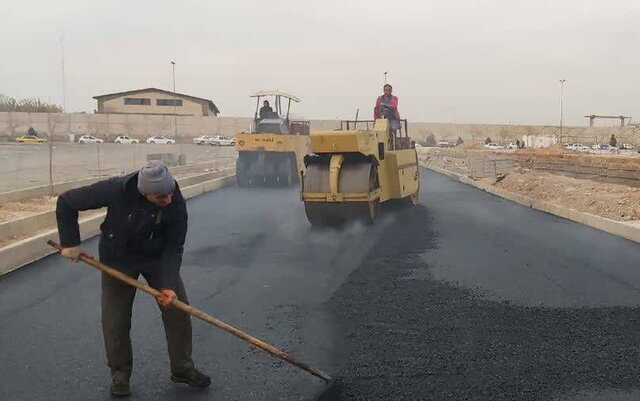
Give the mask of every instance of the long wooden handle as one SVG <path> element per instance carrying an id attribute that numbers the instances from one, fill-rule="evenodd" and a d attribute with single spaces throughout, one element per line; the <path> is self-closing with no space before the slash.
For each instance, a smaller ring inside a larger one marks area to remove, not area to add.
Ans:
<path id="1" fill-rule="evenodd" d="M 279 358 L 318 377 L 327 382 L 331 381 L 331 377 L 325 373 L 297 359 L 291 355 L 267 343 L 205 313 L 179 300 L 175 299 L 171 302 L 171 306 L 212 325 L 222 329 L 263 350 L 274 356 Z M 165 296 L 161 292 L 109 266 L 94 259 L 89 255 L 85 254 L 81 254 L 79 259 L 89 265 L 150 295 L 156 298 Z M 59 244 L 51 240 L 46 242 L 51 246 L 59 250 L 63 249 Z"/>

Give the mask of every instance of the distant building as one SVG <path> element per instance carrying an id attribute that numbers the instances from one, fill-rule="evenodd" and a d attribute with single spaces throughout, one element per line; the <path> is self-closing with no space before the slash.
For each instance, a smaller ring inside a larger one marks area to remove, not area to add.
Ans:
<path id="1" fill-rule="evenodd" d="M 93 97 L 98 101 L 97 113 L 136 114 L 171 115 L 177 114 L 184 116 L 218 116 L 219 110 L 211 100 L 196 97 L 179 93 L 175 93 L 155 88 L 146 88 L 137 90 L 101 95 Z"/>
<path id="2" fill-rule="evenodd" d="M 528 135 L 523 135 L 522 139 L 524 143 L 527 148 L 546 148 L 555 145 L 558 141 L 557 137 L 553 136 Z"/>

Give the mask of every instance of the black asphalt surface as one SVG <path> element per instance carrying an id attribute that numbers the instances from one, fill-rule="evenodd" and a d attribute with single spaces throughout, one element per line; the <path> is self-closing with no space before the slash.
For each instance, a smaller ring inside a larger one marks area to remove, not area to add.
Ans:
<path id="1" fill-rule="evenodd" d="M 339 230 L 312 230 L 308 226 L 295 190 L 229 188 L 189 200 L 190 226 L 182 274 L 193 305 L 289 351 L 335 376 L 336 380 L 328 387 L 313 377 L 248 346 L 236 338 L 199 322 L 194 322 L 195 363 L 213 377 L 214 385 L 205 392 L 170 383 L 164 334 L 155 302 L 139 293 L 134 308 L 132 335 L 134 349 L 133 400 L 522 400 L 635 400 L 640 398 L 640 314 L 637 305 L 640 298 L 640 245 L 520 206 L 423 170 L 421 206 L 411 209 L 394 206 L 384 208 L 382 219 L 373 228 L 355 225 Z M 99 311 L 99 274 L 87 267 L 68 263 L 57 256 L 52 256 L 0 278 L 0 400 L 108 400 L 108 372 L 104 360 Z M 90 240 L 84 246 L 95 253 L 97 240 Z"/>

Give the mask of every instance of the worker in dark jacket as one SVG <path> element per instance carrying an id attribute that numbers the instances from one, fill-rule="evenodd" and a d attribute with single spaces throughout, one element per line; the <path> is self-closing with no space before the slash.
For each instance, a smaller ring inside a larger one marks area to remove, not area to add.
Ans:
<path id="1" fill-rule="evenodd" d="M 165 165 L 158 161 L 149 161 L 139 172 L 98 182 L 91 185 L 68 191 L 58 198 L 56 213 L 63 256 L 76 261 L 83 252 L 80 246 L 80 236 L 78 222 L 78 211 L 107 207 L 107 216 L 100 227 L 99 256 L 101 261 L 116 268 L 134 278 L 142 275 L 152 287 L 159 289 L 163 295 L 158 300 L 165 329 L 171 363 L 171 380 L 197 387 L 207 387 L 211 382 L 209 377 L 195 369 L 191 356 L 192 348 L 192 332 L 190 316 L 170 307 L 171 301 L 176 298 L 188 303 L 184 286 L 180 276 L 180 268 L 187 229 L 187 217 L 186 204 L 178 186 Z M 129 380 L 132 370 L 132 353 L 130 335 L 132 305 L 136 289 L 102 273 L 102 325 L 108 364 L 111 370 L 111 393 L 115 396 L 124 397 L 130 394 Z"/>
<path id="2" fill-rule="evenodd" d="M 269 102 L 266 99 L 263 103 L 263 107 L 260 108 L 259 113 L 259 117 L 260 119 L 271 118 L 273 113 L 273 109 L 270 106 Z"/>

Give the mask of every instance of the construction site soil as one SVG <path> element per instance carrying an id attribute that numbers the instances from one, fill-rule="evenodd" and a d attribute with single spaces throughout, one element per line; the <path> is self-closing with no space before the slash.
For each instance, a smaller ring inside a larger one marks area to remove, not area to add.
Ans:
<path id="1" fill-rule="evenodd" d="M 614 182 L 607 182 L 607 177 L 599 177 L 592 179 L 572 177 L 565 174 L 527 168 L 517 165 L 512 171 L 496 180 L 496 177 L 479 179 L 482 182 L 529 197 L 619 221 L 633 221 L 640 220 L 640 187 Z M 516 157 L 516 154 L 504 154 L 476 150 L 472 151 L 459 150 L 455 152 L 449 152 L 436 149 L 421 152 L 421 161 L 427 165 L 434 166 L 465 175 L 470 175 L 468 157 L 476 157 L 481 154 L 490 157 Z M 580 158 L 587 158 L 609 164 L 613 160 L 619 165 L 624 165 L 627 161 L 632 165 L 637 165 L 638 159 L 618 158 L 614 156 L 582 155 L 556 153 L 573 162 L 579 162 Z M 517 159 L 524 160 L 532 155 L 545 156 L 555 154 L 553 149 L 545 153 L 541 151 L 532 151 L 525 154 L 518 154 Z"/>

